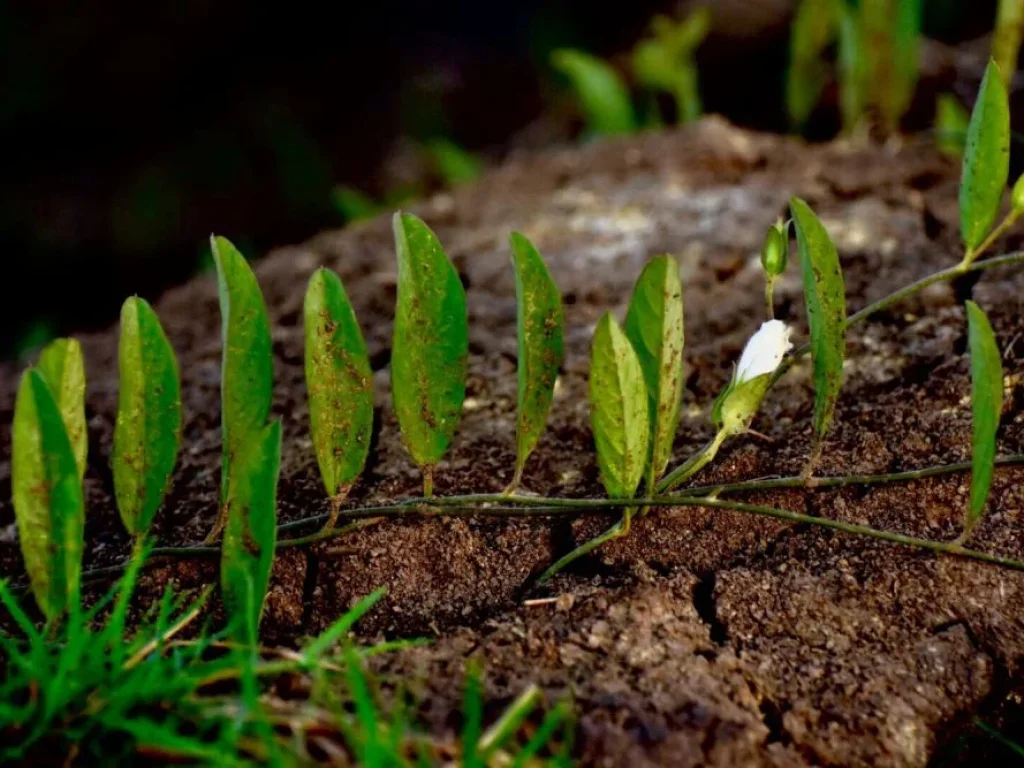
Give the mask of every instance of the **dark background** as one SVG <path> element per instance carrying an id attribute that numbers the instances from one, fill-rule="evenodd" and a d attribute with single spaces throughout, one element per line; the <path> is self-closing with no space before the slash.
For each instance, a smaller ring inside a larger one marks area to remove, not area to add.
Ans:
<path id="1" fill-rule="evenodd" d="M 579 128 L 574 109 L 545 63 L 552 48 L 569 45 L 612 57 L 631 48 L 656 12 L 684 13 L 693 3 L 532 1 L 342 2 L 321 6 L 287 3 L 262 6 L 236 0 L 61 2 L 0 0 L 0 148 L 0 358 L 19 356 L 53 335 L 112 323 L 125 296 L 135 293 L 151 298 L 205 268 L 209 233 L 226 234 L 250 256 L 344 223 L 330 193 L 341 182 L 380 196 L 425 173 L 411 142 L 446 137 L 494 162 L 510 151 L 572 140 Z M 783 85 L 792 3 L 788 0 L 721 0 L 714 5 L 714 29 L 698 56 L 705 110 L 761 130 L 786 130 Z M 995 0 L 926 0 L 926 34 L 955 44 L 991 29 Z M 828 114 L 813 127 L 814 138 L 827 138 L 838 125 Z M 915 119 L 920 128 L 931 119 L 925 108 Z"/>

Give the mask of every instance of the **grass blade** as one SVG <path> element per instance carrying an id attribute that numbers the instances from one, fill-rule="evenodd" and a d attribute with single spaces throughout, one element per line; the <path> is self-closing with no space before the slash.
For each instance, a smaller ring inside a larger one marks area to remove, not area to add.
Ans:
<path id="1" fill-rule="evenodd" d="M 227 499 L 232 463 L 264 428 L 269 417 L 272 400 L 273 368 L 270 327 L 265 303 L 256 278 L 242 254 L 225 237 L 213 236 L 211 240 L 211 247 L 216 266 L 222 319 L 223 354 L 222 369 L 222 426 L 223 438 L 222 501 Z"/>
<path id="2" fill-rule="evenodd" d="M 983 242 L 998 214 L 1002 196 L 1009 174 L 1010 119 L 1007 91 L 996 65 L 991 60 L 987 67 L 969 124 L 963 161 L 959 195 L 961 234 L 969 256 Z"/>
<path id="3" fill-rule="evenodd" d="M 62 338 L 51 342 L 41 352 L 37 368 L 46 382 L 61 413 L 74 454 L 80 477 L 85 475 L 88 441 L 85 408 L 86 381 L 83 355 L 80 343 L 76 339 Z"/>
<path id="4" fill-rule="evenodd" d="M 458 275 L 437 238 L 424 222 L 412 214 L 397 213 L 393 220 L 398 262 L 397 304 L 392 347 L 391 372 L 394 405 L 404 441 L 414 460 L 424 469 L 428 496 L 431 470 L 447 450 L 460 421 L 468 369 L 468 323 L 465 293 Z"/>
<path id="5" fill-rule="evenodd" d="M 653 489 L 655 482 L 661 477 L 670 458 L 680 413 L 683 379 L 684 319 L 682 293 L 677 260 L 666 255 L 653 259 L 646 265 L 635 286 L 625 320 L 624 330 L 638 357 L 644 376 L 648 396 L 651 452 L 648 473 L 648 486 Z"/>
<path id="6" fill-rule="evenodd" d="M 845 356 L 845 289 L 838 254 L 835 246 L 821 222 L 808 205 L 798 197 L 791 200 L 791 209 L 795 225 L 803 277 L 806 306 L 810 334 L 815 392 L 814 429 L 817 443 L 819 447 L 830 425 L 842 383 L 843 364 Z"/>
<path id="7" fill-rule="evenodd" d="M 331 270 L 320 268 L 310 279 L 304 306 L 305 336 L 305 370 L 309 402 L 311 435 L 325 489 L 332 498 L 343 498 L 364 468 L 369 450 L 373 420 L 373 380 L 366 345 L 354 311 L 340 278 Z"/>
<path id="8" fill-rule="evenodd" d="M 526 237 L 518 233 L 512 233 L 510 240 L 515 270 L 518 308 L 517 319 L 518 347 L 518 395 L 515 478 L 511 486 L 517 486 L 528 457 L 536 445 L 546 425 L 555 385 L 564 354 L 563 326 L 564 322 L 561 296 L 540 254 Z"/>
<path id="9" fill-rule="evenodd" d="M 347 634 L 357 621 L 376 605 L 383 598 L 387 591 L 386 587 L 381 587 L 362 599 L 343 616 L 334 623 L 307 645 L 303 648 L 303 657 L 307 663 L 311 663 L 321 656 Z"/>
<path id="10" fill-rule="evenodd" d="M 136 537 L 145 536 L 166 493 L 181 444 L 182 411 L 179 369 L 175 355 L 154 311 L 145 300 L 135 297 L 127 300 L 122 307 L 119 347 L 119 404 L 114 436 L 112 467 L 118 509 L 127 531 Z"/>
<path id="11" fill-rule="evenodd" d="M 228 511 L 221 556 L 221 584 L 224 601 L 238 642 L 254 646 L 260 617 L 269 582 L 276 541 L 276 500 L 281 454 L 281 423 L 276 421 L 266 427 L 255 439 L 247 451 L 239 456 L 235 463 L 228 492 L 227 507 Z"/>
<path id="12" fill-rule="evenodd" d="M 971 373 L 972 428 L 973 432 L 971 493 L 969 510 L 966 517 L 963 538 L 967 537 L 982 517 L 993 476 L 997 433 L 1001 414 L 1003 397 L 1003 375 L 1000 354 L 992 328 L 984 312 L 971 300 L 966 305 L 969 329 L 969 342 Z"/>
<path id="13" fill-rule="evenodd" d="M 593 340 L 590 377 L 591 419 L 602 481 L 610 498 L 631 498 L 635 493 L 647 463 L 649 440 L 648 400 L 641 363 L 631 344 L 611 315 L 606 313 L 598 323 Z"/>
<path id="14" fill-rule="evenodd" d="M 616 70 L 606 62 L 582 51 L 571 49 L 560 49 L 553 52 L 551 59 L 552 66 L 570 81 L 586 119 L 588 129 L 591 133 L 599 135 L 628 134 L 637 131 L 637 121 L 627 87 Z"/>
<path id="15" fill-rule="evenodd" d="M 76 460 L 61 413 L 42 374 L 31 368 L 23 376 L 16 400 L 13 429 L 12 476 L 13 500 L 21 547 L 34 596 L 42 612 L 51 620 L 61 615 L 73 604 L 77 605 L 83 545 L 84 505 L 82 485 Z"/>

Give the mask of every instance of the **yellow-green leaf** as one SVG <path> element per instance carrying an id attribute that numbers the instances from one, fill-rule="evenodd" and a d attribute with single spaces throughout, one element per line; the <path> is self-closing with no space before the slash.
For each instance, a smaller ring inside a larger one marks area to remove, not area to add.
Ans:
<path id="1" fill-rule="evenodd" d="M 981 518 L 988 496 L 993 474 L 996 446 L 996 435 L 1000 420 L 1003 397 L 1003 375 L 1000 354 L 992 328 L 984 312 L 972 301 L 966 301 L 969 330 L 969 343 L 971 370 L 972 421 L 973 430 L 972 475 L 970 505 L 966 519 L 965 529 L 968 533 Z"/>
<path id="2" fill-rule="evenodd" d="M 251 645 L 256 642 L 257 632 L 270 577 L 276 543 L 276 501 L 281 451 L 281 424 L 276 420 L 254 435 L 244 451 L 236 457 L 228 489 L 227 503 L 227 522 L 224 532 L 221 557 L 221 588 L 228 617 L 237 641 Z"/>
<path id="3" fill-rule="evenodd" d="M 670 458 L 680 413 L 683 379 L 684 320 L 682 292 L 677 261 L 672 256 L 664 255 L 651 260 L 645 267 L 635 286 L 623 328 L 638 357 L 644 376 L 648 396 L 651 452 L 648 484 L 651 489 L 664 471 Z"/>
<path id="4" fill-rule="evenodd" d="M 331 270 L 320 268 L 310 279 L 304 306 L 305 338 L 305 371 L 309 401 L 311 434 L 322 478 L 328 495 L 332 497 L 345 493 L 364 468 L 369 450 L 373 420 L 373 378 L 366 346 L 356 315 L 338 275 Z"/>
<path id="5" fill-rule="evenodd" d="M 415 461 L 421 466 L 430 467 L 439 461 L 449 446 L 460 420 L 468 371 L 468 322 L 465 293 L 457 272 L 449 260 L 436 236 L 421 219 L 409 213 L 397 213 L 393 221 L 398 261 L 397 299 L 391 362 L 391 377 L 394 406 L 405 443 Z"/>
<path id="6" fill-rule="evenodd" d="M 49 343 L 41 353 L 37 368 L 48 384 L 63 418 L 76 460 L 79 476 L 83 477 L 86 467 L 88 440 L 85 409 L 86 380 L 83 353 L 80 344 L 76 339 L 60 338 Z"/>
<path id="7" fill-rule="evenodd" d="M 564 354 L 563 325 L 563 308 L 560 294 L 541 255 L 526 237 L 518 233 L 511 233 L 510 240 L 515 271 L 518 308 L 517 322 L 518 344 L 518 400 L 516 442 L 516 477 L 520 475 L 528 457 L 536 445 L 545 428 L 556 381 Z"/>
<path id="8" fill-rule="evenodd" d="M 1009 175 L 1010 118 L 1007 91 L 996 65 L 989 61 L 968 126 L 959 193 L 961 236 L 969 252 L 981 244 L 990 230 L 998 214 L 1002 197 Z"/>
<path id="9" fill-rule="evenodd" d="M 795 226 L 803 277 L 805 301 L 811 340 L 811 350 L 815 391 L 814 428 L 818 442 L 824 437 L 830 425 L 842 383 L 845 348 L 846 312 L 844 283 L 837 250 L 824 227 L 806 202 L 794 197 L 791 201 L 791 210 Z"/>
<path id="10" fill-rule="evenodd" d="M 791 29 L 789 63 L 786 78 L 786 103 L 791 124 L 797 127 L 803 126 L 811 114 L 828 79 L 828 73 L 824 59 L 825 51 L 835 38 L 837 25 L 835 0 L 800 0 Z"/>
<path id="11" fill-rule="evenodd" d="M 20 544 L 33 593 L 42 612 L 50 619 L 60 616 L 78 601 L 83 546 L 84 502 L 82 486 L 73 449 L 59 408 L 44 377 L 34 368 L 23 375 L 17 396 L 13 424 L 12 477 L 13 502 Z"/>
<path id="12" fill-rule="evenodd" d="M 119 347 L 119 404 L 114 436 L 112 467 L 118 509 L 127 530 L 134 536 L 146 536 L 166 493 L 177 458 L 181 441 L 182 411 L 179 368 L 174 352 L 153 309 L 143 298 L 128 298 L 122 308 Z"/>
<path id="13" fill-rule="evenodd" d="M 222 497 L 226 498 L 233 461 L 266 425 L 272 404 L 273 368 L 270 326 L 264 299 L 256 278 L 242 254 L 224 237 L 211 237 L 211 247 L 217 270 L 218 286 L 222 318 L 223 357 L 222 362 L 222 430 L 223 436 Z"/>
<path id="14" fill-rule="evenodd" d="M 551 61 L 554 68 L 565 76 L 571 83 L 586 119 L 588 129 L 595 134 L 603 135 L 624 134 L 635 132 L 637 128 L 636 118 L 627 87 L 620 76 L 610 64 L 582 51 L 571 49 L 560 49 L 553 52 Z"/>
<path id="15" fill-rule="evenodd" d="M 590 378 L 591 417 L 601 478 L 609 497 L 622 499 L 634 497 L 647 464 L 650 435 L 648 398 L 640 361 L 629 340 L 612 317 L 606 313 L 600 320 L 595 331 L 592 348 Z"/>

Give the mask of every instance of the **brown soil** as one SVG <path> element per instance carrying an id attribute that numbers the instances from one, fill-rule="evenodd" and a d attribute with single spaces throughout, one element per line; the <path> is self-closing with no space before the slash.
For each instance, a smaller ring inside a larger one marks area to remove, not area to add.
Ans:
<path id="1" fill-rule="evenodd" d="M 724 511 L 687 508 L 660 511 L 637 524 L 632 534 L 539 590 L 530 580 L 557 555 L 609 523 L 605 518 L 559 521 L 417 519 L 387 522 L 312 552 L 290 552 L 279 560 L 264 622 L 266 640 L 285 643 L 322 628 L 370 589 L 386 584 L 390 595 L 360 627 L 366 636 L 433 636 L 435 642 L 380 662 L 388 671 L 427 679 L 425 715 L 438 731 L 458 727 L 461 669 L 470 655 L 486 659 L 488 695 L 496 706 L 534 680 L 555 696 L 571 692 L 579 707 L 579 751 L 586 762 L 603 765 L 926 765 L 969 718 L 997 708 L 1024 680 L 1024 574 Z M 509 229 L 520 229 L 542 249 L 566 298 L 567 357 L 548 430 L 527 468 L 526 486 L 547 495 L 598 496 L 601 492 L 589 434 L 586 383 L 589 337 L 601 311 L 622 309 L 644 260 L 667 251 L 680 258 L 687 302 L 686 391 L 676 457 L 686 456 L 709 437 L 707 411 L 744 342 L 762 320 L 762 284 L 756 255 L 764 230 L 798 193 L 820 213 L 840 248 L 851 309 L 959 259 L 955 166 L 921 143 L 881 149 L 813 145 L 740 131 L 712 119 L 682 131 L 516 158 L 474 185 L 434 198 L 416 209 L 436 229 L 467 283 L 471 321 L 471 369 L 463 425 L 437 480 L 439 494 L 499 491 L 511 477 L 514 446 L 515 298 L 506 240 Z M 1000 434 L 1001 452 L 1024 451 L 1021 321 L 1024 271 L 1002 270 L 970 285 L 936 287 L 852 331 L 846 384 L 821 466 L 822 474 L 901 470 L 966 459 L 971 442 L 963 298 L 971 293 L 989 313 L 1006 356 L 1009 397 Z M 385 386 L 396 276 L 389 221 L 381 219 L 277 251 L 257 267 L 273 318 L 277 380 L 275 409 L 286 429 L 279 517 L 288 521 L 326 511 L 308 434 L 302 368 L 301 302 L 308 275 L 321 263 L 340 271 L 363 323 L 375 369 L 382 426 L 372 465 L 352 496 L 356 505 L 418 495 L 420 479 L 401 446 Z M 219 484 L 219 319 L 212 277 L 170 292 L 157 307 L 181 359 L 187 419 L 184 454 L 158 532 L 167 543 L 198 542 L 213 523 Z M 956 536 L 970 480 L 959 475 L 896 486 L 751 494 L 751 500 L 936 539 Z M 772 392 L 754 426 L 773 442 L 745 438 L 729 444 L 702 482 L 798 473 L 808 453 L 812 395 L 805 361 Z M 84 338 L 90 375 L 89 567 L 119 561 L 128 545 L 112 505 L 107 461 L 117 399 L 114 331 Z M 989 512 L 974 541 L 978 548 L 1024 558 L 1024 469 L 998 471 Z M 0 576 L 21 571 L 9 498 L 9 433 L 17 370 L 5 367 L 0 384 Z M 183 563 L 150 571 L 146 591 L 170 580 L 182 587 L 215 574 L 212 563 Z M 792 266 L 779 287 L 779 314 L 805 332 L 798 271 Z"/>

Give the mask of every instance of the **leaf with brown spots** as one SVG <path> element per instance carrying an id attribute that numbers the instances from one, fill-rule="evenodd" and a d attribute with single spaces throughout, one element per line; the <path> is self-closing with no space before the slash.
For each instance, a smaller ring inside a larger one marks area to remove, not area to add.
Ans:
<path id="1" fill-rule="evenodd" d="M 997 216 L 1009 173 L 1010 116 L 1007 91 L 996 65 L 990 59 L 972 113 L 967 133 L 959 195 L 961 234 L 969 253 L 983 242 Z"/>
<path id="2" fill-rule="evenodd" d="M 524 235 L 513 232 L 510 237 L 516 279 L 518 351 L 518 403 L 517 416 L 515 486 L 521 476 L 525 463 L 544 430 L 553 396 L 555 384 L 564 355 L 563 324 L 563 310 L 561 296 L 539 252 Z"/>
<path id="3" fill-rule="evenodd" d="M 119 404 L 114 436 L 112 467 L 118 509 L 128 532 L 137 537 L 146 535 L 167 490 L 181 443 L 182 411 L 179 369 L 175 354 L 154 311 L 145 300 L 135 297 L 127 300 L 122 307 L 119 346 Z"/>
<path id="4" fill-rule="evenodd" d="M 971 495 L 969 508 L 965 521 L 964 537 L 968 536 L 982 516 L 988 496 L 994 469 L 996 446 L 996 437 L 1001 415 L 1003 396 L 1003 374 L 1000 354 L 992 328 L 985 314 L 974 301 L 967 301 L 966 306 L 969 328 L 969 343 L 971 370 L 971 392 L 973 437 Z"/>
<path id="5" fill-rule="evenodd" d="M 454 435 L 461 417 L 468 371 L 468 323 L 465 292 L 456 271 L 435 235 L 423 221 L 409 213 L 396 213 L 393 220 L 398 264 L 396 315 L 392 343 L 391 376 L 394 406 L 405 444 L 416 462 L 428 470 L 442 458 Z"/>
<path id="6" fill-rule="evenodd" d="M 310 280 L 304 302 L 305 346 L 305 370 L 309 402 L 311 435 L 321 475 L 328 495 L 333 498 L 344 494 L 363 470 L 369 450 L 373 420 L 373 379 L 367 349 L 357 318 L 339 276 L 331 270 L 320 268 Z"/>
<path id="7" fill-rule="evenodd" d="M 76 339 L 62 338 L 51 342 L 41 352 L 37 368 L 46 381 L 63 418 L 76 460 L 79 476 L 84 476 L 86 465 L 88 442 L 85 406 L 86 380 L 83 355 L 80 343 Z"/>
<path id="8" fill-rule="evenodd" d="M 793 197 L 791 204 L 803 276 L 805 301 L 811 340 L 811 350 L 815 391 L 814 428 L 817 445 L 821 443 L 830 425 L 842 383 L 845 352 L 846 310 L 844 281 L 836 247 L 818 218 L 805 201 Z"/>
<path id="9" fill-rule="evenodd" d="M 590 378 L 591 419 L 602 481 L 610 498 L 633 498 L 648 462 L 650 433 L 648 397 L 641 363 L 629 340 L 609 313 L 600 319 L 595 331 L 592 348 Z"/>

